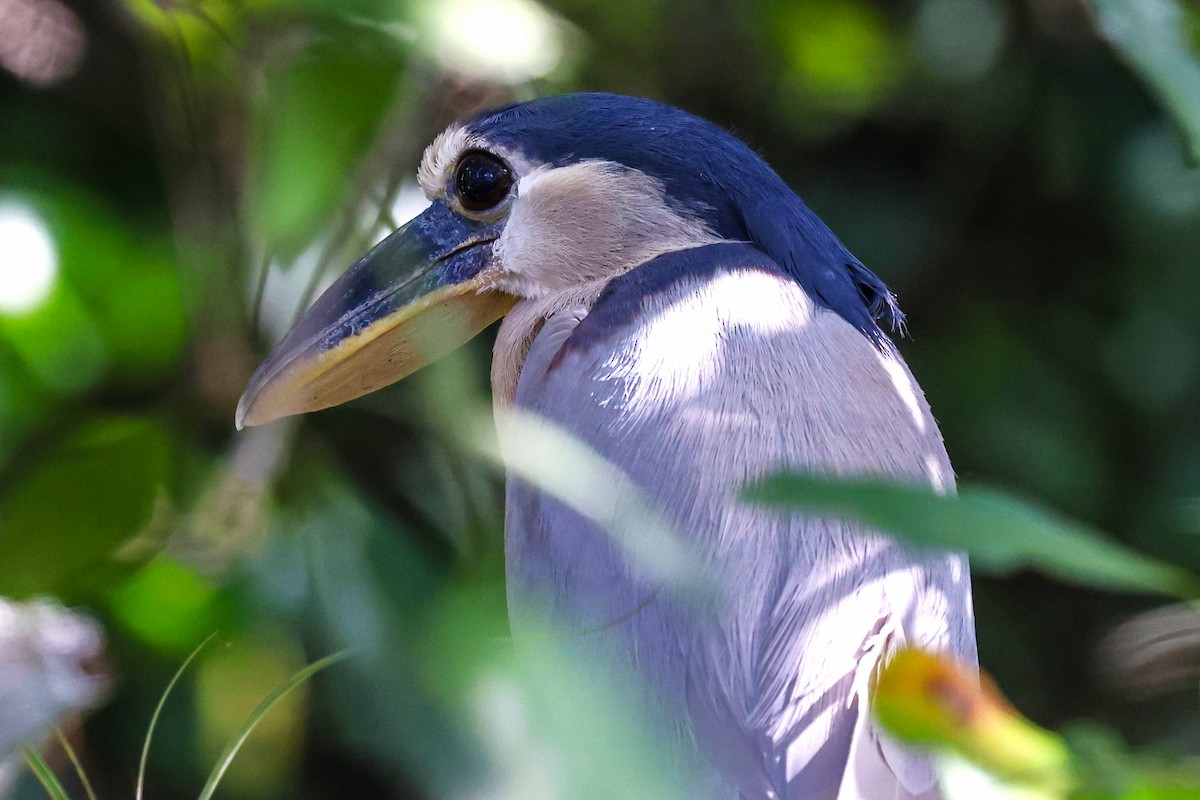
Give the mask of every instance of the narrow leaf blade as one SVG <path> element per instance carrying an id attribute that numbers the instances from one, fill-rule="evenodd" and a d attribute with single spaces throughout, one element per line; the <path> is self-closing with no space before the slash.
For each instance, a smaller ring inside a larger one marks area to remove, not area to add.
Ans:
<path id="1" fill-rule="evenodd" d="M 280 699 L 312 677 L 316 673 L 348 657 L 348 651 L 340 651 L 317 661 L 301 670 L 271 692 L 254 710 L 247 719 L 243 727 L 224 750 L 213 769 L 200 795 L 198 800 L 211 800 L 222 778 L 240 749 L 257 725 Z"/>
<path id="2" fill-rule="evenodd" d="M 1001 574 L 1030 567 L 1067 581 L 1109 589 L 1168 594 L 1189 599 L 1200 595 L 1200 580 L 1186 571 L 1133 551 L 1090 528 L 996 490 L 977 487 L 965 487 L 957 497 L 938 495 L 928 488 L 873 480 L 842 481 L 802 474 L 780 474 L 747 488 L 746 497 L 753 502 L 780 508 L 791 508 L 852 518 L 924 547 L 967 551 L 976 570 Z"/>
<path id="3" fill-rule="evenodd" d="M 139 763 L 135 792 L 135 800 L 143 800 L 144 782 L 150 747 L 156 727 L 164 707 L 174 688 L 191 663 L 216 635 L 215 631 L 198 645 L 183 662 L 172 677 L 162 694 L 151 717 L 144 741 Z"/>
<path id="4" fill-rule="evenodd" d="M 52 800 L 69 800 L 67 793 L 53 771 L 34 749 L 26 747 L 22 752 L 24 759 L 47 793 Z"/>

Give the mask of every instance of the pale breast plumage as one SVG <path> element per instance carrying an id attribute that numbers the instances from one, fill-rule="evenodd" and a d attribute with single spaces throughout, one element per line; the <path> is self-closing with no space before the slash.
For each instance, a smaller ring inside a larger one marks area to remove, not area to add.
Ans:
<path id="1" fill-rule="evenodd" d="M 578 633 L 576 644 L 602 658 L 631 659 L 646 677 L 648 696 L 685 727 L 722 776 L 713 795 L 726 798 L 913 797 L 936 789 L 928 760 L 882 737 L 868 721 L 865 694 L 878 661 L 906 642 L 975 662 L 969 579 L 963 557 L 953 554 L 918 552 L 844 521 L 787 515 L 746 506 L 738 496 L 745 481 L 786 468 L 844 475 L 875 474 L 951 489 L 954 480 L 940 435 L 918 386 L 893 348 L 869 339 L 839 316 L 813 303 L 802 288 L 757 249 L 727 242 L 662 255 L 612 282 L 591 308 L 566 309 L 548 319 L 529 352 L 518 384 L 516 404 L 556 423 L 626 471 L 651 504 L 661 509 L 717 586 L 715 595 L 702 601 L 652 580 L 604 530 L 514 477 L 509 481 L 506 548 L 515 633 Z"/>

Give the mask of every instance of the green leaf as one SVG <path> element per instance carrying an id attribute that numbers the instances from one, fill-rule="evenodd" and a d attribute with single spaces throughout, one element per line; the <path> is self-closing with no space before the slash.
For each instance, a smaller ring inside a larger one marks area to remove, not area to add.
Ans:
<path id="1" fill-rule="evenodd" d="M 976 570 L 1001 574 L 1029 567 L 1067 581 L 1104 588 L 1169 594 L 1189 598 L 1200 596 L 1200 580 L 1184 570 L 1134 552 L 1086 526 L 993 489 L 967 486 L 958 497 L 938 495 L 928 488 L 878 481 L 843 481 L 796 474 L 780 474 L 747 488 L 746 497 L 753 502 L 775 507 L 798 508 L 853 518 L 901 537 L 916 545 L 967 551 Z"/>
<path id="2" fill-rule="evenodd" d="M 107 611 L 131 634 L 158 651 L 186 653 L 194 646 L 195 641 L 210 631 L 221 627 L 222 615 L 221 597 L 217 589 L 205 578 L 165 555 L 160 555 L 106 592 Z"/>
<path id="3" fill-rule="evenodd" d="M 80 428 L 32 464 L 14 465 L 0 494 L 0 594 L 18 598 L 47 593 L 71 599 L 96 588 L 105 580 L 113 577 L 121 545 L 150 529 L 157 506 L 166 493 L 170 461 L 170 446 L 166 434 L 154 424 L 133 418 L 118 418 L 91 423 Z"/>
<path id="4" fill-rule="evenodd" d="M 1124 797 L 1139 781 L 1139 772 L 1137 763 L 1115 731 L 1093 722 L 1075 722 L 1066 727 L 1062 732 L 1072 752 L 1075 769 L 1080 779 L 1080 793 L 1086 797 Z"/>
<path id="5" fill-rule="evenodd" d="M 1189 158 L 1194 163 L 1200 163 L 1200 60 L 1192 43 L 1191 29 L 1194 24 L 1189 11 L 1174 0 L 1090 0 L 1102 33 L 1125 59 L 1151 90 L 1175 117 L 1186 139 Z"/>
<path id="6" fill-rule="evenodd" d="M 342 51 L 334 53 L 314 53 L 272 78 L 259 119 L 254 213 L 259 231 L 276 250 L 294 254 L 310 241 L 318 224 L 342 202 L 352 188 L 352 172 L 371 141 L 392 99 L 399 72 L 399 62 L 380 53 L 359 55 Z"/>
<path id="7" fill-rule="evenodd" d="M 181 664 L 165 688 L 151 716 L 140 757 L 135 788 L 135 800 L 143 800 L 146 769 L 148 761 L 149 752 L 155 731 L 164 707 L 174 688 L 191 663 L 216 635 L 215 631 L 200 643 Z"/>
<path id="8" fill-rule="evenodd" d="M 900 740 L 941 750 L 949 749 L 1006 783 L 1038 790 L 1038 797 L 1061 798 L 1075 781 L 1068 747 L 1060 737 L 1039 727 L 1013 709 L 987 675 L 981 675 L 974 664 L 959 663 L 941 654 L 906 648 L 896 653 L 877 678 L 872 701 L 872 712 L 881 725 Z M 966 796 L 947 790 L 947 797 Z"/>
<path id="9" fill-rule="evenodd" d="M 22 752 L 26 762 L 45 790 L 48 796 L 54 800 L 69 800 L 69 797 L 61 783 L 57 778 L 53 771 L 46 763 L 37 752 L 30 748 L 24 748 Z"/>

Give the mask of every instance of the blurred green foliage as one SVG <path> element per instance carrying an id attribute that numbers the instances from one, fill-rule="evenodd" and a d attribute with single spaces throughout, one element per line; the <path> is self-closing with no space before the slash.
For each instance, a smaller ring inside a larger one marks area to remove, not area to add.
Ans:
<path id="1" fill-rule="evenodd" d="M 633 796 L 631 787 L 650 785 L 656 798 L 688 793 L 610 710 L 603 684 L 580 693 L 582 667 L 551 647 L 544 662 L 525 663 L 504 650 L 500 477 L 461 436 L 486 404 L 486 340 L 380 394 L 294 424 L 234 434 L 233 406 L 258 358 L 321 285 L 417 206 L 412 177 L 422 148 L 447 123 L 480 107 L 553 91 L 603 89 L 656 97 L 718 121 L 759 149 L 862 259 L 900 293 L 913 336 L 900 345 L 930 398 L 958 472 L 970 484 L 998 484 L 1082 521 L 1072 524 L 994 493 L 910 508 L 996 535 L 975 582 L 981 660 L 1016 706 L 1043 726 L 1067 729 L 1073 753 L 1110 766 L 1130 758 L 1122 741 L 1162 754 L 1163 771 L 1200 754 L 1194 673 L 1171 693 L 1138 699 L 1139 673 L 1103 663 L 1096 649 L 1112 626 L 1162 600 L 1104 590 L 1109 580 L 1162 588 L 1200 570 L 1200 322 L 1193 294 L 1200 278 L 1200 175 L 1185 163 L 1200 137 L 1196 7 L 1171 0 L 715 0 L 493 0 L 289 0 L 86 3 L 10 0 L 0 31 L 11 42 L 22 19 L 57 19 L 26 47 L 0 49 L 0 595 L 51 594 L 94 610 L 108 627 L 114 690 L 74 739 L 102 797 L 129 797 L 148 722 L 177 666 L 208 633 L 219 632 L 162 710 L 146 783 L 153 798 L 195 797 L 237 721 L 300 666 L 348 646 L 355 653 L 272 712 L 238 757 L 221 792 L 244 797 L 442 796 L 488 785 L 496 796 Z M 860 500 L 808 486 L 809 499 L 843 511 Z M 574 715 L 590 724 L 561 729 L 539 723 Z M 13 793 L 41 796 L 27 774 Z M 570 770 L 582 755 L 608 770 Z"/>
<path id="2" fill-rule="evenodd" d="M 969 486 L 960 488 L 955 496 L 942 496 L 925 487 L 911 487 L 889 482 L 849 480 L 839 481 L 807 475 L 779 474 L 748 488 L 747 497 L 750 501 L 776 507 L 805 509 L 811 512 L 856 519 L 920 546 L 969 552 L 973 573 L 1005 575 L 1021 568 L 1034 568 L 1063 580 L 1117 590 L 1170 594 L 1189 601 L 1200 597 L 1200 578 L 1174 566 L 1141 555 L 1106 539 L 1103 535 L 997 491 Z"/>
<path id="3" fill-rule="evenodd" d="M 259 172 L 254 183 L 257 193 L 249 208 L 257 217 L 255 228 L 264 241 L 277 250 L 292 255 L 309 243 L 313 229 L 355 190 L 348 180 L 395 94 L 399 73 L 395 55 L 379 50 L 355 55 L 339 43 L 309 50 L 301 62 L 287 64 L 278 75 L 271 75 L 271 90 L 263 107 L 256 138 Z"/>
<path id="4" fill-rule="evenodd" d="M 941 657 L 916 650 L 900 650 L 881 673 L 873 702 L 874 713 L 887 730 L 907 741 L 945 750 L 981 766 L 1013 787 L 1013 797 L 1031 791 L 1045 797 L 1066 797 L 1076 783 L 1069 752 L 1061 739 L 1033 725 L 1009 707 L 988 680 Z M 949 795 L 969 796 L 964 792 L 954 792 L 953 778 L 944 778 Z"/>
<path id="5" fill-rule="evenodd" d="M 1169 0 L 1153 0 L 1141 3 L 1127 3 L 1116 0 L 1089 0 L 1095 10 L 1101 31 L 1113 41 L 1118 50 L 1143 77 L 1148 87 L 1160 96 L 1166 108 L 1173 113 L 1185 137 L 1193 166 L 1200 162 L 1200 65 L 1195 56 L 1197 23 L 1193 10 Z"/>
<path id="6" fill-rule="evenodd" d="M 129 571 L 162 544 L 155 540 L 155 512 L 169 491 L 167 484 L 171 442 L 165 432 L 153 423 L 137 419 L 108 419 L 81 427 L 31 463 L 23 464 L 20 480 L 9 483 L 0 501 L 3 535 L 0 539 L 0 594 L 21 599 L 40 594 L 52 594 L 72 602 L 87 598 L 96 588 Z"/>

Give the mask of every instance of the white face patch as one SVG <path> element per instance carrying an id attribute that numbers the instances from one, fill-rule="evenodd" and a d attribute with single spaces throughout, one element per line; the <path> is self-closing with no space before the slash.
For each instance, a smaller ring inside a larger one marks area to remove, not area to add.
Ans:
<path id="1" fill-rule="evenodd" d="M 427 147 L 418 170 L 418 181 L 430 201 L 446 197 L 456 167 L 465 152 L 476 149 L 492 153 L 509 163 L 517 182 L 503 234 L 494 247 L 500 269 L 495 288 L 526 298 L 541 298 L 599 280 L 611 279 L 663 253 L 722 241 L 707 226 L 696 211 L 672 206 L 660 181 L 640 171 L 606 160 L 588 160 L 557 167 L 529 161 L 526 157 L 471 133 L 467 127 L 457 123 L 444 131 Z"/>
<path id="2" fill-rule="evenodd" d="M 495 251 L 505 273 L 498 285 L 503 289 L 527 298 L 541 297 L 599 279 L 613 278 L 663 253 L 721 241 L 696 214 L 670 205 L 661 182 L 644 173 L 609 161 L 590 160 L 555 168 L 541 166 L 520 178 L 510 216 Z"/>
<path id="3" fill-rule="evenodd" d="M 446 197 L 457 166 L 466 151 L 481 150 L 502 158 L 512 170 L 516 183 L 501 237 L 493 244 L 495 271 L 489 274 L 489 287 L 523 298 L 507 316 L 498 337 L 492 377 L 498 399 L 511 398 L 530 342 L 544 319 L 567 307 L 589 308 L 608 281 L 664 253 L 722 241 L 694 211 L 672 206 L 660 181 L 638 170 L 605 160 L 589 160 L 558 167 L 532 162 L 521 154 L 491 142 L 456 124 L 439 135 L 426 149 L 418 171 L 418 181 L 429 200 L 447 198 L 454 207 L 454 196 Z"/>

